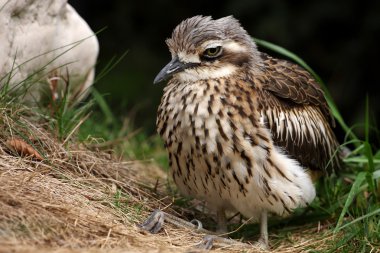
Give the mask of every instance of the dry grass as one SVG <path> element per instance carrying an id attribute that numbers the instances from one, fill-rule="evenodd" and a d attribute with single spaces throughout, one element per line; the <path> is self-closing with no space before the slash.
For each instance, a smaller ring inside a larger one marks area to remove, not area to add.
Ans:
<path id="1" fill-rule="evenodd" d="M 156 235 L 144 233 L 137 226 L 154 208 L 164 208 L 173 214 L 186 217 L 190 214 L 198 211 L 177 207 L 175 212 L 171 207 L 172 199 L 166 196 L 165 183 L 159 185 L 155 182 L 166 182 L 166 175 L 152 163 L 135 161 L 123 161 L 110 152 L 89 150 L 85 145 L 69 141 L 64 145 L 55 139 L 53 135 L 46 130 L 47 126 L 36 119 L 36 115 L 22 109 L 15 109 L 0 108 L 0 126 L 2 130 L 0 134 L 0 252 L 103 252 L 194 252 L 194 247 L 203 236 L 184 229 L 166 225 L 164 231 Z M 324 250 L 332 236 L 315 227 L 294 233 L 275 245 L 275 252 L 302 252 L 309 248 Z M 36 161 L 29 157 L 21 157 L 6 148 L 5 142 L 12 137 L 23 138 L 44 156 L 44 161 Z M 225 248 L 221 247 L 215 250 L 222 252 L 241 251 L 241 248 L 233 247 Z M 255 252 L 251 249 L 244 252 Z"/>

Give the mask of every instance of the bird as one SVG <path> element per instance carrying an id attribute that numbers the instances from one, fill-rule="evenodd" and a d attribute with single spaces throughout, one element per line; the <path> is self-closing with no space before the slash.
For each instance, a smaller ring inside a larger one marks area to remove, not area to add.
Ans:
<path id="1" fill-rule="evenodd" d="M 216 211 L 217 231 L 226 231 L 227 227 L 226 211 L 236 211 L 252 221 L 260 223 L 260 236 L 258 243 L 264 248 L 268 248 L 268 215 L 288 216 L 297 208 L 309 205 L 317 195 L 311 175 L 313 171 L 325 174 L 338 169 L 340 162 L 336 152 L 340 146 L 332 129 L 335 125 L 334 118 L 325 98 L 323 91 L 314 78 L 304 69 L 298 65 L 289 61 L 275 58 L 259 50 L 252 38 L 236 18 L 230 16 L 214 19 L 210 16 L 199 15 L 184 20 L 174 30 L 170 38 L 166 40 L 172 59 L 158 74 L 154 80 L 155 84 L 167 81 L 157 113 L 156 130 L 163 140 L 168 154 L 170 170 L 174 181 L 182 194 L 205 201 L 208 207 Z"/>

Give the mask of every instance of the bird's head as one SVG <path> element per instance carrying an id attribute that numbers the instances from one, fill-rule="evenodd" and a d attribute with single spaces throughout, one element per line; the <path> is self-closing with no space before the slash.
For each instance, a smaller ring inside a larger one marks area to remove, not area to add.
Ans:
<path id="1" fill-rule="evenodd" d="M 255 44 L 252 39 L 236 19 L 230 16 L 214 20 L 210 17 L 196 16 L 181 22 L 174 30 L 171 38 L 167 39 L 166 42 L 172 55 L 172 59 L 159 73 L 155 78 L 154 83 L 158 83 L 173 76 L 183 82 L 217 78 L 223 77 L 227 77 L 243 67 L 248 67 L 252 68 L 261 65 L 261 60 Z"/>

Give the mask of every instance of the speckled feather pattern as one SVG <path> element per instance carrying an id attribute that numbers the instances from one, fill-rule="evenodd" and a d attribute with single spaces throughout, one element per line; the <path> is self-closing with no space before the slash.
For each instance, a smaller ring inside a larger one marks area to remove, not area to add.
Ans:
<path id="1" fill-rule="evenodd" d="M 257 220 L 264 209 L 279 215 L 287 215 L 295 208 L 305 206 L 315 198 L 315 190 L 307 170 L 324 168 L 338 145 L 330 126 L 332 118 L 321 90 L 309 74 L 298 66 L 282 60 L 278 60 L 257 51 L 256 47 L 248 35 L 236 20 L 230 17 L 214 21 L 207 17 L 197 16 L 180 24 L 167 42 L 173 56 L 188 49 L 188 53 L 201 52 L 200 45 L 208 40 L 233 41 L 237 43 L 225 51 L 222 57 L 211 63 L 201 63 L 195 68 L 187 70 L 187 74 L 175 74 L 164 89 L 164 93 L 158 110 L 157 129 L 164 142 L 169 155 L 169 162 L 173 178 L 182 193 L 206 201 L 212 208 L 237 210 L 247 217 Z M 229 69 L 216 75 L 215 71 L 222 68 Z M 220 29 L 220 23 L 226 25 Z M 232 30 L 227 27 L 237 28 Z"/>
<path id="2" fill-rule="evenodd" d="M 257 102 L 257 95 L 251 91 L 253 80 L 239 80 L 215 79 L 188 84 L 178 83 L 174 80 L 166 87 L 159 111 L 158 124 L 158 130 L 165 141 L 166 147 L 169 153 L 169 161 L 172 171 L 173 179 L 184 194 L 206 200 L 212 207 L 237 210 L 249 217 L 258 217 L 262 207 L 280 215 L 288 214 L 296 207 L 305 205 L 314 198 L 315 192 L 310 179 L 297 163 L 288 158 L 273 146 L 270 133 L 267 128 L 260 124 Z M 289 167 L 299 168 L 293 170 Z"/>

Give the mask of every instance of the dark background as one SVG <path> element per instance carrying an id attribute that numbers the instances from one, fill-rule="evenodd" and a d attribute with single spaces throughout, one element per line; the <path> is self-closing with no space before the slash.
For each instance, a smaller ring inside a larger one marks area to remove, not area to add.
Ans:
<path id="1" fill-rule="evenodd" d="M 119 56 L 128 51 L 126 57 L 105 77 L 94 86 L 105 95 L 117 117 L 128 116 L 132 118 L 135 127 L 143 127 L 149 134 L 153 133 L 157 107 L 165 84 L 153 85 L 152 81 L 161 68 L 170 60 L 170 55 L 164 42 L 178 23 L 184 19 L 198 14 L 211 15 L 215 18 L 231 15 L 239 19 L 243 26 L 252 36 L 272 42 L 288 49 L 303 58 L 324 80 L 345 120 L 349 126 L 363 122 L 366 94 L 370 100 L 371 116 L 374 124 L 380 113 L 380 98 L 378 77 L 380 73 L 378 59 L 380 55 L 380 1 L 339 1 L 323 0 L 301 1 L 250 0 L 232 1 L 172 1 L 166 0 L 153 2 L 116 0 L 112 1 L 92 0 L 90 1 L 69 1 L 95 32 L 108 27 L 98 35 L 100 46 L 100 52 L 97 69 L 102 69 L 114 55 Z M 343 136 L 342 130 L 337 128 L 338 137 L 342 140 Z"/>

